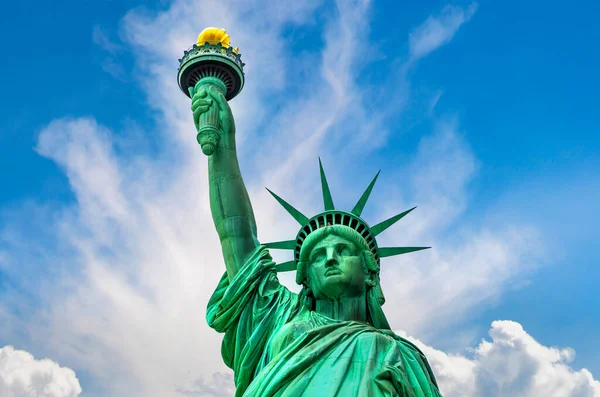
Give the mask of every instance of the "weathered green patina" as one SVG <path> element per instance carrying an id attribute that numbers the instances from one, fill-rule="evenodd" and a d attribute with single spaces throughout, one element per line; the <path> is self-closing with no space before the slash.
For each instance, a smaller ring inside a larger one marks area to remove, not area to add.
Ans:
<path id="1" fill-rule="evenodd" d="M 440 393 L 433 374 L 423 353 L 411 343 L 393 333 L 381 308 L 384 301 L 379 279 L 381 257 L 416 251 L 427 247 L 405 247 L 379 248 L 374 240 L 376 235 L 407 214 L 409 210 L 370 228 L 360 215 L 377 177 L 371 183 L 353 210 L 349 212 L 335 210 L 322 166 L 321 171 L 325 211 L 312 218 L 306 217 L 278 196 L 273 195 L 302 226 L 296 239 L 261 245 L 257 239 L 257 230 L 251 203 L 242 178 L 236 152 L 234 120 L 223 91 L 213 84 L 204 84 L 200 81 L 190 91 L 195 124 L 197 129 L 206 112 L 214 112 L 219 136 L 208 159 L 210 202 L 214 223 L 221 242 L 226 271 L 208 303 L 207 320 L 211 327 L 224 334 L 222 353 L 224 361 L 235 372 L 236 397 L 305 396 L 364 396 L 439 397 Z M 278 283 L 277 270 L 296 270 L 296 280 L 303 288 L 298 295 Z M 269 253 L 268 248 L 294 249 L 294 260 L 277 267 Z"/>

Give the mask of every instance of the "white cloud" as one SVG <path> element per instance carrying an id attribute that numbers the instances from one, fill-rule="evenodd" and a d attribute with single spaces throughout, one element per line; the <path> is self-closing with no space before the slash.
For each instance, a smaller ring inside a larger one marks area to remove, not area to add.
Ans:
<path id="1" fill-rule="evenodd" d="M 575 352 L 569 348 L 548 347 L 541 344 L 526 332 L 520 324 L 512 321 L 494 321 L 489 332 L 492 341 L 482 340 L 469 356 L 451 355 L 427 346 L 417 339 L 409 338 L 419 346 L 428 358 L 444 397 L 510 397 L 514 396 L 525 397 L 600 397 L 600 383 L 587 369 L 575 370 L 568 365 L 575 358 Z"/>
<path id="2" fill-rule="evenodd" d="M 59 366 L 56 362 L 47 359 L 37 360 L 28 352 L 14 349 L 11 345 L 0 348 L 0 396 L 5 397 L 78 397 L 82 391 L 74 371 L 69 368 Z"/>
<path id="3" fill-rule="evenodd" d="M 132 11 L 123 19 L 122 34 L 136 55 L 137 74 L 155 113 L 161 149 L 157 155 L 133 150 L 126 131 L 112 131 L 91 117 L 53 120 L 40 134 L 37 151 L 58 164 L 67 176 L 77 202 L 67 207 L 45 209 L 43 220 L 24 210 L 22 217 L 34 222 L 33 233 L 18 234 L 14 224 L 1 236 L 9 247 L 0 257 L 2 268 L 15 279 L 27 277 L 19 272 L 24 264 L 36 263 L 41 274 L 52 273 L 52 281 L 40 288 L 36 283 L 22 282 L 24 292 L 47 302 L 16 327 L 0 330 L 0 336 L 48 345 L 56 359 L 68 358 L 75 368 L 89 374 L 95 387 L 86 389 L 87 396 L 165 396 L 230 394 L 230 372 L 220 360 L 220 336 L 207 327 L 204 317 L 205 304 L 224 268 L 208 202 L 206 161 L 195 142 L 189 101 L 176 86 L 177 59 L 203 26 L 226 26 L 247 65 L 247 82 L 243 93 L 232 102 L 237 125 L 240 160 L 256 214 L 261 242 L 277 240 L 295 235 L 297 226 L 264 190 L 266 184 L 303 210 L 321 210 L 316 155 L 324 156 L 328 176 L 335 186 L 338 175 L 352 186 L 341 190 L 357 198 L 368 181 L 347 173 L 359 157 L 363 161 L 385 142 L 389 133 L 383 126 L 385 109 L 370 100 L 369 88 L 358 82 L 358 73 L 368 60 L 355 51 L 355 43 L 368 32 L 369 2 L 339 2 L 324 28 L 324 46 L 307 55 L 291 53 L 282 37 L 282 30 L 292 24 L 310 24 L 314 10 L 322 5 L 318 2 L 229 2 L 209 1 L 175 1 L 168 10 L 155 13 Z M 477 162 L 454 120 L 441 119 L 432 135 L 424 137 L 409 165 L 376 162 L 385 169 L 368 208 L 375 222 L 417 203 L 421 207 L 409 218 L 381 236 L 382 245 L 432 244 L 437 249 L 384 262 L 385 309 L 392 323 L 414 334 L 423 332 L 431 322 L 450 324 L 481 303 L 499 295 L 511 279 L 538 263 L 527 254 L 538 245 L 536 231 L 513 223 L 492 230 L 458 224 L 468 205 L 468 186 L 477 173 Z M 293 79 L 298 64 L 309 67 L 306 80 Z M 45 235 L 40 248 L 35 230 L 50 230 L 54 240 Z M 0 310 L 0 321 L 15 321 L 9 310 Z M 440 42 L 436 46 L 448 42 L 460 24 Z M 28 260 L 31 252 L 39 253 L 35 260 Z M 296 96 L 288 95 L 286 89 L 295 89 Z"/>
<path id="4" fill-rule="evenodd" d="M 451 41 L 461 25 L 470 20 L 478 8 L 476 3 L 473 3 L 465 8 L 454 6 L 448 6 L 444 7 L 439 15 L 435 16 L 431 16 L 422 24 L 413 30 L 409 39 L 409 50 L 412 61 L 425 56 Z"/>

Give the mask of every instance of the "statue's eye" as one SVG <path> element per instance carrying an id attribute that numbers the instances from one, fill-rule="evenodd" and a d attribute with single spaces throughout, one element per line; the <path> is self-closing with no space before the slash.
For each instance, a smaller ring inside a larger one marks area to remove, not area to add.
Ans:
<path id="1" fill-rule="evenodd" d="M 339 246 L 338 248 L 338 252 L 340 255 L 347 256 L 351 256 L 352 254 L 352 252 L 349 247 L 345 246 Z"/>
<path id="2" fill-rule="evenodd" d="M 314 254 L 311 259 L 310 262 L 316 262 L 321 261 L 324 257 L 325 259 L 325 254 L 323 252 L 319 252 L 319 253 Z"/>

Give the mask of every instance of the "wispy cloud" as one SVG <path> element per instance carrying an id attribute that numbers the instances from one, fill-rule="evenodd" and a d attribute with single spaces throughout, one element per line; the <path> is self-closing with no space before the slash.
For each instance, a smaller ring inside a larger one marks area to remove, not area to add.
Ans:
<path id="1" fill-rule="evenodd" d="M 92 30 L 92 39 L 93 43 L 99 46 L 103 50 L 108 52 L 113 55 L 123 49 L 122 45 L 110 39 L 104 29 L 100 25 L 95 25 Z"/>
<path id="2" fill-rule="evenodd" d="M 397 324 L 411 333 L 434 338 L 442 333 L 436 324 L 450 324 L 459 321 L 474 308 L 499 294 L 518 275 L 522 276 L 543 263 L 544 247 L 538 230 L 530 225 L 515 223 L 490 223 L 483 227 L 461 221 L 470 204 L 469 186 L 477 176 L 479 164 L 459 128 L 458 121 L 453 116 L 437 119 L 433 133 L 422 138 L 412 161 L 405 166 L 392 170 L 392 176 L 382 173 L 381 184 L 387 183 L 385 200 L 377 219 L 384 219 L 412 206 L 419 205 L 407 218 L 378 237 L 380 246 L 409 245 L 429 245 L 434 249 L 400 257 L 382 259 L 383 287 L 389 302 L 384 308 L 392 324 Z"/>
<path id="3" fill-rule="evenodd" d="M 455 34 L 464 23 L 470 20 L 477 10 L 477 3 L 473 3 L 465 8 L 450 5 L 443 8 L 439 15 L 431 15 L 427 20 L 412 31 L 409 38 L 409 53 L 411 60 L 416 60 L 422 58 L 451 41 Z"/>
<path id="4" fill-rule="evenodd" d="M 109 36 L 101 26 L 95 25 L 92 30 L 92 41 L 102 52 L 100 56 L 102 59 L 100 62 L 102 69 L 116 79 L 123 81 L 127 80 L 125 69 L 118 58 L 119 54 L 123 52 L 123 46 L 109 37 Z"/>

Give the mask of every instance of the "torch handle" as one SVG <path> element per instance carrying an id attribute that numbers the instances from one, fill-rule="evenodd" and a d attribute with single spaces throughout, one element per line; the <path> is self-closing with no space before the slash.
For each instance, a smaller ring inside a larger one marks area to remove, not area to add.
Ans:
<path id="1" fill-rule="evenodd" d="M 217 104 L 213 101 L 208 110 L 200 115 L 197 130 L 198 131 L 197 140 L 201 147 L 202 151 L 205 155 L 210 156 L 214 153 L 220 138 L 219 131 L 219 109 Z M 222 91 L 222 87 L 218 84 L 215 84 L 211 82 L 204 82 L 201 80 L 195 88 L 197 90 L 202 88 L 207 89 L 211 86 L 215 89 Z"/>

